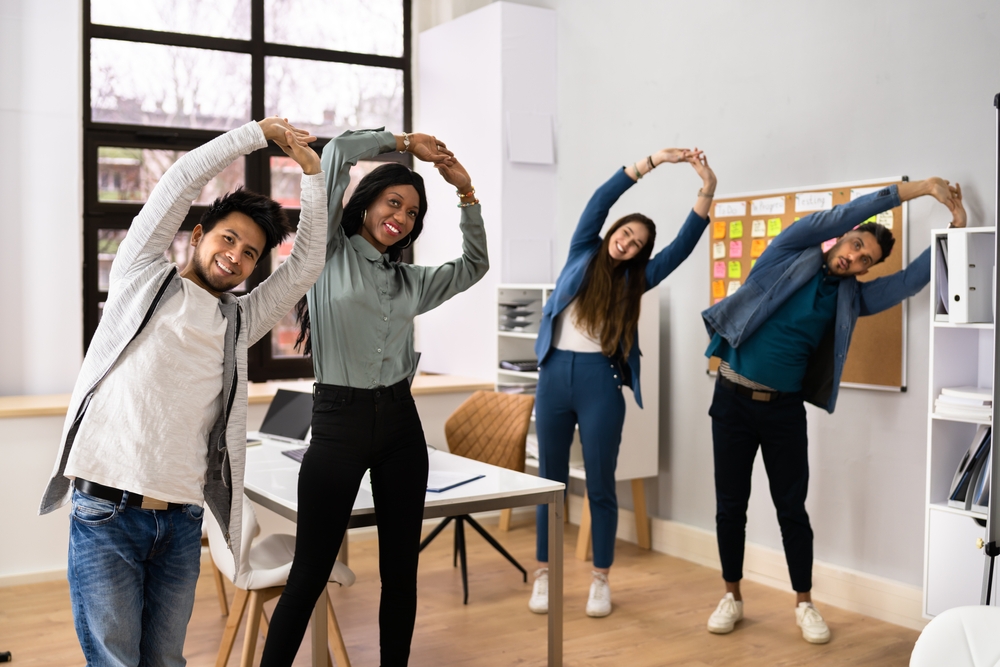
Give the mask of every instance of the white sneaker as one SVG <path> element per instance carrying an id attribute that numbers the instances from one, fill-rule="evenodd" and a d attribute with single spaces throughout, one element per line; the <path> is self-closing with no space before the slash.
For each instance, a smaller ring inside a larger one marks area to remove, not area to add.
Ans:
<path id="1" fill-rule="evenodd" d="M 530 611 L 537 614 L 546 614 L 548 611 L 548 568 L 541 568 L 536 570 L 532 593 L 528 606 Z"/>
<path id="2" fill-rule="evenodd" d="M 726 593 L 709 619 L 707 624 L 707 628 L 710 632 L 718 634 L 725 634 L 733 631 L 735 623 L 743 619 L 743 601 L 736 601 L 732 593 Z"/>
<path id="3" fill-rule="evenodd" d="M 811 602 L 800 602 L 795 610 L 797 624 L 801 629 L 803 638 L 808 642 L 816 644 L 820 644 L 827 643 L 830 639 L 830 632 L 828 627 L 821 615 Z"/>
<path id="4" fill-rule="evenodd" d="M 604 617 L 610 614 L 612 610 L 610 589 L 607 576 L 605 573 L 594 571 L 592 583 L 590 588 L 588 601 L 586 607 L 586 614 L 591 617 Z"/>

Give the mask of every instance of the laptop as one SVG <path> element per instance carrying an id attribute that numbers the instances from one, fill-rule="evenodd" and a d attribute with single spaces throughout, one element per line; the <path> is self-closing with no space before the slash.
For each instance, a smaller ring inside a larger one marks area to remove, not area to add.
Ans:
<path id="1" fill-rule="evenodd" d="M 300 445 L 308 444 L 306 438 L 311 426 L 313 398 L 311 393 L 292 391 L 278 388 L 259 430 L 247 434 L 248 441 L 265 439 L 274 440 Z"/>

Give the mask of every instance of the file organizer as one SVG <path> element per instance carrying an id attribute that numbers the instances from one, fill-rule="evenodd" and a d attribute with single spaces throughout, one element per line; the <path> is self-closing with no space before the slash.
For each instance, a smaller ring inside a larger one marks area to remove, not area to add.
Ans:
<path id="1" fill-rule="evenodd" d="M 953 323 L 987 323 L 993 321 L 993 295 L 992 288 L 994 264 L 994 249 L 992 239 L 980 233 L 970 232 L 969 228 L 949 229 L 947 233 L 948 309 L 949 321 Z"/>

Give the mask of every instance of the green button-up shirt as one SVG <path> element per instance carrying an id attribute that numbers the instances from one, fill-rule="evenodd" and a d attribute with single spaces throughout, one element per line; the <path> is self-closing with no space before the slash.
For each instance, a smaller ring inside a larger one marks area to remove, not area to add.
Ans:
<path id="1" fill-rule="evenodd" d="M 426 267 L 391 262 L 358 233 L 347 239 L 341 225 L 344 193 L 350 182 L 350 166 L 361 160 L 395 149 L 395 139 L 389 131 L 346 131 L 323 148 L 322 165 L 326 174 L 329 218 L 326 263 L 322 274 L 308 294 L 314 372 L 319 383 L 362 388 L 392 385 L 410 376 L 416 369 L 416 357 L 413 347 L 413 318 L 432 309 L 476 283 L 488 270 L 486 234 L 480 204 L 462 208 L 460 226 L 463 236 L 462 257 L 436 267 Z"/>

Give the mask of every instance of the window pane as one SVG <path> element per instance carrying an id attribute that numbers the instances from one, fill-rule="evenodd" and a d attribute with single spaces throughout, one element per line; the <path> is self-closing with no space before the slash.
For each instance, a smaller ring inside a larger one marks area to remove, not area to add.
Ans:
<path id="1" fill-rule="evenodd" d="M 299 332 L 299 326 L 296 321 L 294 309 L 283 317 L 271 331 L 271 352 L 273 358 L 302 358 L 301 354 L 295 350 L 295 341 Z M 295 236 L 294 232 L 281 244 L 273 249 L 271 256 L 271 266 L 272 274 L 288 257 L 292 251 Z"/>
<path id="2" fill-rule="evenodd" d="M 228 130 L 250 121 L 250 83 L 251 55 L 182 47 L 99 39 L 91 39 L 91 109 L 93 121 L 190 128 Z"/>
<path id="3" fill-rule="evenodd" d="M 403 53 L 403 0 L 265 0 L 265 40 L 271 42 L 371 54 L 401 57 Z"/>
<path id="4" fill-rule="evenodd" d="M 347 129 L 384 127 L 398 132 L 403 129 L 403 78 L 401 70 L 355 65 L 273 57 L 265 59 L 265 110 L 267 115 L 278 115 L 289 118 L 292 123 L 319 136 L 335 136 Z"/>
<path id="5" fill-rule="evenodd" d="M 250 39 L 250 0 L 214 0 L 207 2 L 199 0 L 91 0 L 91 22 L 98 24 L 239 39 Z"/>
<path id="6" fill-rule="evenodd" d="M 271 186 L 271 198 L 288 208 L 301 208 L 301 181 L 302 169 L 292 158 L 281 156 L 272 156 L 270 160 Z M 350 169 L 350 183 L 345 192 L 343 202 L 346 204 L 360 180 L 375 168 L 386 163 L 378 161 L 360 161 Z"/>
<path id="7" fill-rule="evenodd" d="M 99 146 L 98 151 L 98 202 L 142 203 L 146 201 L 153 188 L 170 166 L 176 162 L 186 151 Z M 209 205 L 218 197 L 234 190 L 245 183 L 245 160 L 237 159 L 215 177 L 204 187 L 194 203 L 198 205 Z"/>
<path id="8" fill-rule="evenodd" d="M 126 238 L 127 230 L 107 229 L 99 229 L 98 234 L 98 290 L 106 293 L 109 288 L 109 277 L 112 263 L 122 242 Z M 176 234 L 171 245 L 164 254 L 166 259 L 182 268 L 187 265 L 193 249 L 190 244 L 191 232 L 187 231 L 181 231 Z M 238 293 L 246 291 L 245 281 L 232 291 Z"/>

